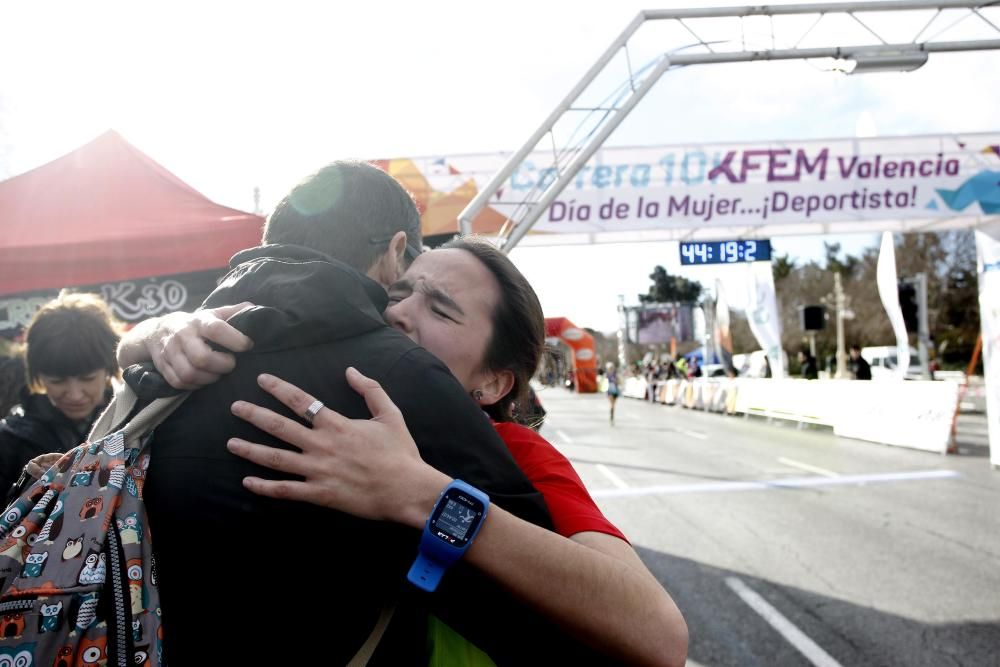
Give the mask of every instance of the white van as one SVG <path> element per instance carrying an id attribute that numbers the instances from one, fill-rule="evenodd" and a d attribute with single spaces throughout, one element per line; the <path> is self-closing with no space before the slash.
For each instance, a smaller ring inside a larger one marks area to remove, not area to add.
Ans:
<path id="1" fill-rule="evenodd" d="M 896 346 L 875 346 L 861 348 L 861 356 L 871 365 L 872 380 L 889 378 L 894 377 L 898 363 L 897 350 Z M 921 369 L 918 349 L 910 347 L 910 355 L 909 366 L 906 373 L 906 379 L 921 379 Z"/>

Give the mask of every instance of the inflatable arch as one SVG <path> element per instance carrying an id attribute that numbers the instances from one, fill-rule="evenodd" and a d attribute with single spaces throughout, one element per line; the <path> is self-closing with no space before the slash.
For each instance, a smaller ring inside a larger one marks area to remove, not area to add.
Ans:
<path id="1" fill-rule="evenodd" d="M 596 377 L 597 363 L 594 341 L 593 337 L 586 331 L 578 327 L 566 318 L 546 318 L 546 337 L 558 337 L 572 349 L 572 367 L 576 383 L 577 391 L 581 393 L 593 393 L 597 391 L 597 381 Z"/>

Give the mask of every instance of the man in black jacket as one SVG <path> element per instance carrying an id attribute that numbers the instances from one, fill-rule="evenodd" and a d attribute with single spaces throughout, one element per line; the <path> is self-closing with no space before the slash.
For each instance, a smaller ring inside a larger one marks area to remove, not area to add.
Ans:
<path id="1" fill-rule="evenodd" d="M 397 525 L 363 520 L 318 507 L 257 496 L 241 487 L 244 476 L 276 476 L 225 450 L 231 437 L 288 447 L 230 413 L 234 400 L 249 401 L 289 415 L 286 409 L 256 385 L 257 374 L 268 371 L 298 385 L 350 419 L 370 417 L 363 400 L 346 384 L 344 372 L 348 365 L 379 381 L 403 414 L 425 462 L 486 492 L 496 503 L 530 521 L 550 527 L 543 500 L 523 476 L 484 415 L 440 361 L 383 322 L 381 314 L 388 300 L 382 286 L 396 280 L 413 248 L 419 246 L 419 216 L 408 194 L 389 175 L 361 163 L 334 163 L 295 188 L 276 208 L 264 233 L 264 245 L 234 256 L 232 271 L 204 304 L 208 308 L 245 301 L 255 304 L 228 320 L 255 341 L 252 351 L 242 354 L 233 372 L 196 392 L 156 431 L 145 490 L 162 600 L 167 657 L 173 664 L 345 664 L 368 635 L 384 602 L 402 597 L 401 610 L 371 664 L 417 664 L 424 639 L 419 610 L 425 605 L 503 662 L 523 661 L 530 635 L 511 642 L 510 632 L 542 633 L 554 630 L 515 604 L 493 584 L 458 564 L 449 572 L 438 594 L 419 596 L 401 583 L 416 552 L 418 534 Z M 140 358 L 153 322 L 124 341 L 119 357 L 123 364 Z M 162 339 L 143 351 L 162 354 Z"/>
<path id="2" fill-rule="evenodd" d="M 849 352 L 850 357 L 848 361 L 848 367 L 855 380 L 872 380 L 870 364 L 861 355 L 861 348 L 857 345 L 850 345 Z"/>

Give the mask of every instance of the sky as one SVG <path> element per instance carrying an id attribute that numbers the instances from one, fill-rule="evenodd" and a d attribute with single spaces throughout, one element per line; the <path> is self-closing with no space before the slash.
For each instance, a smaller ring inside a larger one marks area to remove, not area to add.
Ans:
<path id="1" fill-rule="evenodd" d="M 259 187 L 265 212 L 300 178 L 333 159 L 402 157 L 515 150 L 523 142 L 640 9 L 694 6 L 708 3 L 593 2 L 586 0 L 412 3 L 371 1 L 363 3 L 170 2 L 6 3 L 0 7 L 0 63 L 0 177 L 15 175 L 62 155 L 111 128 L 214 201 L 252 211 L 254 187 Z M 669 73 L 606 143 L 610 146 L 877 136 L 998 130 L 1000 53 L 940 54 L 915 73 L 845 77 L 804 62 L 691 67 Z M 657 263 L 679 272 L 677 243 L 515 248 L 512 257 L 536 287 L 547 315 L 569 317 L 580 325 L 605 330 L 616 328 L 618 293 L 634 304 Z M 774 239 L 775 249 L 804 261 L 822 256 L 823 237 Z M 855 253 L 878 242 L 874 233 L 834 239 Z M 636 51 L 640 63 L 663 47 L 654 31 Z M 712 276 L 701 266 L 683 274 L 710 284 Z"/>

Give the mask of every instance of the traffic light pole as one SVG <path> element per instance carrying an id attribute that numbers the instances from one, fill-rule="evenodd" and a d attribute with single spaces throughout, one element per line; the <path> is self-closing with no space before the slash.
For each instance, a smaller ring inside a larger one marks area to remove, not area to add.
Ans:
<path id="1" fill-rule="evenodd" d="M 836 369 L 835 378 L 842 379 L 847 377 L 847 372 L 844 327 L 845 295 L 842 286 L 841 274 L 835 271 L 834 276 L 836 335 L 837 342 L 836 361 Z"/>
<path id="2" fill-rule="evenodd" d="M 929 344 L 930 340 L 927 301 L 927 277 L 925 273 L 919 273 L 914 276 L 918 308 L 918 349 L 921 366 L 921 377 L 925 380 L 931 379 L 929 363 Z"/>

